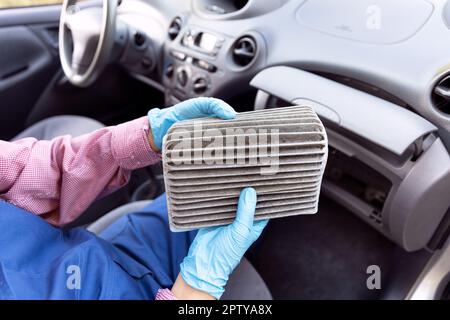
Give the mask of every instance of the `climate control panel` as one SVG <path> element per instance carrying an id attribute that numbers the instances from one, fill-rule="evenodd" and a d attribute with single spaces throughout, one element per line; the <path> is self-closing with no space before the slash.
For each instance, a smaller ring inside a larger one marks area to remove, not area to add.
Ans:
<path id="1" fill-rule="evenodd" d="M 215 31 L 204 29 L 199 26 L 193 26 L 186 24 L 185 18 L 176 17 L 172 22 L 167 33 L 167 37 L 164 48 L 164 60 L 161 72 L 166 95 L 166 104 L 172 104 L 177 101 L 200 96 L 210 96 L 222 97 L 219 89 L 228 88 L 227 92 L 239 93 L 247 88 L 243 85 L 252 77 L 264 62 L 265 41 L 260 33 L 253 31 L 249 31 L 237 36 L 232 37 Z"/>
<path id="2" fill-rule="evenodd" d="M 163 74 L 166 87 L 172 91 L 171 94 L 181 100 L 190 97 L 207 95 L 211 87 L 211 77 L 218 73 L 219 69 L 215 64 L 199 57 L 195 57 L 183 52 L 176 50 L 170 50 L 164 66 Z"/>

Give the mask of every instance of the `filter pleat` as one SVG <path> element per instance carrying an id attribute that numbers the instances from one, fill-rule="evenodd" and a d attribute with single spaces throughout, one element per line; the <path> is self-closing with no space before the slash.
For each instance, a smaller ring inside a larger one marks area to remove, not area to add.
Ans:
<path id="1" fill-rule="evenodd" d="M 193 164 L 183 165 L 182 169 L 180 165 L 173 166 L 169 171 L 169 172 L 181 170 L 200 170 L 213 169 L 226 169 L 241 168 L 244 174 L 248 170 L 260 169 L 257 172 L 261 173 L 271 167 L 270 165 L 257 165 L 250 163 L 242 164 L 236 163 L 228 164 L 223 164 L 216 165 L 212 164 L 201 164 L 197 165 Z M 288 158 L 286 157 L 285 159 L 281 158 L 278 160 L 277 164 L 274 164 L 276 172 L 277 174 L 280 166 L 289 165 L 303 165 L 301 164 L 309 165 L 313 168 L 321 168 L 324 161 L 319 159 L 308 159 Z"/>
<path id="2" fill-rule="evenodd" d="M 275 200 L 289 198 L 293 196 L 300 198 L 307 195 L 311 197 L 311 194 L 316 195 L 317 188 L 308 188 L 310 189 L 294 190 L 286 190 L 280 193 L 260 194 L 258 196 L 258 202 Z M 206 198 L 198 198 L 176 199 L 171 199 L 171 202 L 174 207 L 178 206 L 182 207 L 192 205 L 198 205 L 205 204 L 227 200 L 233 200 L 236 204 L 238 199 L 239 193 L 234 196 L 226 196 Z"/>
<path id="3" fill-rule="evenodd" d="M 247 134 L 253 131 L 264 132 L 263 130 L 267 130 L 267 133 L 274 133 L 278 132 L 280 133 L 296 131 L 299 132 L 321 132 L 321 127 L 319 122 L 315 119 L 308 120 L 300 118 L 298 119 L 288 118 L 286 119 L 279 119 L 286 123 L 283 127 L 280 127 L 278 121 L 272 121 L 264 120 L 267 124 L 254 125 L 251 121 L 247 121 L 238 127 L 234 124 L 225 123 L 219 126 L 217 125 L 205 124 L 201 125 L 201 129 L 205 131 L 208 136 L 215 137 L 216 133 L 231 135 L 232 134 L 239 135 L 239 133 L 244 134 L 243 132 L 247 131 Z M 195 125 L 190 125 L 187 127 L 170 134 L 169 139 L 173 140 L 180 136 L 191 134 L 194 135 L 194 132 L 199 124 Z"/>
<path id="4" fill-rule="evenodd" d="M 197 148 L 185 151 L 183 150 L 167 151 L 167 153 L 165 161 L 171 164 L 187 164 L 192 163 L 197 164 L 202 162 L 209 163 L 224 163 L 237 161 L 246 159 L 251 160 L 259 159 L 263 162 L 274 158 L 290 156 L 315 155 L 323 156 L 324 149 L 324 145 L 311 145 L 307 146 L 301 145 L 292 145 L 288 146 L 284 145 L 273 145 L 268 147 L 266 145 L 256 148 L 248 148 L 238 147 L 234 148 L 226 147 L 215 147 Z M 183 170 L 183 167 L 172 168 L 174 169 Z"/>
<path id="5" fill-rule="evenodd" d="M 309 190 L 313 188 L 317 188 L 320 184 L 317 182 L 310 183 L 304 183 L 300 185 L 274 185 L 254 186 L 250 183 L 246 186 L 251 186 L 256 190 L 258 194 L 279 193 L 286 191 L 298 191 Z M 175 199 L 200 198 L 209 198 L 212 192 L 210 191 L 201 192 L 195 191 L 188 192 L 172 192 L 172 198 Z M 243 187 L 234 188 L 226 189 L 219 190 L 224 197 L 235 196 L 239 195 Z"/>
<path id="6" fill-rule="evenodd" d="M 225 177 L 254 175 L 254 174 L 259 175 L 261 174 L 261 167 L 247 167 L 244 173 L 240 168 L 233 168 L 225 170 L 219 171 L 219 172 L 213 168 L 209 168 L 195 169 L 191 169 L 183 170 L 181 167 L 180 170 L 175 170 L 172 168 L 167 168 L 166 174 L 168 179 L 174 180 L 179 179 L 202 178 L 221 177 Z M 320 166 L 316 164 L 311 164 L 297 165 L 285 165 L 278 168 L 277 174 L 283 173 L 294 172 L 304 172 L 314 170 L 320 170 Z"/>
<path id="7" fill-rule="evenodd" d="M 206 135 L 198 137 L 197 135 L 184 136 L 180 133 L 179 137 L 174 137 L 177 135 L 171 135 L 170 143 L 166 148 L 170 150 L 174 147 L 183 147 L 187 145 L 204 148 L 211 144 L 211 140 L 215 140 L 222 139 L 224 143 L 228 139 L 232 141 L 239 141 L 243 138 L 249 140 L 261 137 L 261 133 L 252 133 L 254 131 L 242 134 L 235 132 L 231 134 L 217 135 Z M 317 132 L 309 130 L 302 132 L 277 132 L 271 137 L 276 138 L 282 143 L 285 142 L 308 142 L 303 144 L 308 146 L 308 143 L 319 141 L 323 141 L 325 135 L 321 132 Z M 257 145 L 253 146 L 257 148 Z"/>
<path id="8" fill-rule="evenodd" d="M 175 212 L 176 211 L 191 210 L 205 208 L 222 207 L 220 206 L 236 205 L 237 196 L 236 198 L 227 198 L 212 200 L 208 199 L 204 201 L 200 201 L 188 203 L 176 204 L 178 203 L 173 203 L 172 206 Z M 257 206 L 269 206 L 273 203 L 277 203 L 277 201 L 315 201 L 314 192 L 304 193 L 304 195 L 292 194 L 287 193 L 283 195 L 265 195 L 267 196 L 262 195 L 258 197 L 258 202 Z"/>
<path id="9" fill-rule="evenodd" d="M 216 219 L 208 221 L 194 222 L 180 223 L 176 221 L 172 222 L 173 228 L 174 226 L 174 231 L 183 230 L 188 230 L 200 228 L 205 227 L 217 226 L 229 224 L 233 222 L 235 215 L 231 218 L 225 219 Z M 255 220 L 261 220 L 293 216 L 298 215 L 313 214 L 317 212 L 317 208 L 313 208 L 309 209 L 305 209 L 301 210 L 297 209 L 289 210 L 284 211 L 281 215 L 275 215 L 272 213 L 255 216 Z"/>
<path id="10" fill-rule="evenodd" d="M 231 206 L 228 208 L 224 208 L 224 210 L 220 212 L 212 212 L 215 214 L 204 214 L 194 215 L 190 216 L 186 215 L 179 216 L 175 214 L 172 217 L 172 219 L 179 223 L 194 222 L 203 222 L 220 219 L 225 219 L 234 218 L 236 215 L 236 207 Z M 256 210 L 255 217 L 262 215 L 275 214 L 281 211 L 290 210 L 309 210 L 314 209 L 315 205 L 314 203 L 309 203 L 305 204 L 291 204 L 283 206 L 270 207 L 266 208 L 261 208 Z"/>
<path id="11" fill-rule="evenodd" d="M 204 191 L 225 190 L 238 188 L 242 188 L 247 187 L 250 181 L 237 182 L 233 183 L 218 183 L 214 181 L 207 185 L 203 184 L 202 185 L 182 186 L 172 186 L 172 192 L 177 193 L 181 193 L 192 192 L 193 189 L 198 192 L 199 191 Z M 252 181 L 252 187 L 274 186 L 275 185 L 285 186 L 292 185 L 296 186 L 320 182 L 319 177 L 315 176 L 310 177 L 290 178 L 280 179 L 276 181 L 268 180 L 265 179 Z"/>
<path id="12" fill-rule="evenodd" d="M 237 208 L 236 202 L 233 198 L 233 201 L 225 205 L 223 201 L 220 205 L 214 203 L 209 206 L 205 207 L 199 207 L 189 208 L 180 207 L 183 209 L 177 209 L 177 206 L 174 206 L 173 217 L 186 217 L 193 216 L 208 215 L 214 213 L 228 212 L 231 211 L 235 212 Z M 282 199 L 282 200 L 259 202 L 257 204 L 257 213 L 260 213 L 260 209 L 267 208 L 276 207 L 278 211 L 280 209 L 277 207 L 289 205 L 290 206 L 300 204 L 309 204 L 310 207 L 315 205 L 315 197 L 303 197 L 305 198 Z"/>
<path id="13" fill-rule="evenodd" d="M 234 183 L 258 181 L 262 180 L 261 175 L 247 175 L 243 176 L 237 175 L 239 176 L 229 176 L 215 177 L 214 182 L 216 184 L 230 184 Z M 316 177 L 320 173 L 319 170 L 310 170 L 312 171 L 297 172 L 293 172 L 281 173 L 271 176 L 267 176 L 263 179 L 269 182 L 275 182 L 274 180 L 290 178 L 312 177 Z M 173 186 L 192 186 L 211 185 L 211 180 L 207 177 L 198 177 L 200 178 L 184 179 L 173 179 Z"/>

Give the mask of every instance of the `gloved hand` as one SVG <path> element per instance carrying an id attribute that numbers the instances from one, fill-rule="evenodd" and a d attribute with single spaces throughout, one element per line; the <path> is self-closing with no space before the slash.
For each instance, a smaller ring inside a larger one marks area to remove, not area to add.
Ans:
<path id="1" fill-rule="evenodd" d="M 196 289 L 205 292 L 218 299 L 222 296 L 229 276 L 239 263 L 242 258 L 249 247 L 260 235 L 267 223 L 268 220 L 253 222 L 256 205 L 256 191 L 252 188 L 245 188 L 241 192 L 238 204 L 237 214 L 235 220 L 232 224 L 225 226 L 205 228 L 199 230 L 189 250 L 189 252 L 181 264 L 180 274 L 187 284 Z"/>
<path id="2" fill-rule="evenodd" d="M 211 98 L 201 97 L 184 101 L 173 106 L 162 110 L 157 108 L 152 109 L 148 112 L 148 116 L 153 137 L 154 144 L 161 150 L 163 139 L 169 128 L 175 123 L 179 121 L 205 117 L 216 117 L 227 120 L 228 119 L 232 119 L 237 115 L 233 108 L 223 101 L 219 99 Z"/>

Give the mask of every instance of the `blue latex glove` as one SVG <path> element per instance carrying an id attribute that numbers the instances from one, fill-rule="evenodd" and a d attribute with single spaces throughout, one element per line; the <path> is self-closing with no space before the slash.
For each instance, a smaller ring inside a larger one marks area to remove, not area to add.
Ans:
<path id="1" fill-rule="evenodd" d="M 235 118 L 236 113 L 232 107 L 220 99 L 201 97 L 187 100 L 168 108 L 162 109 L 155 108 L 148 111 L 148 116 L 152 132 L 155 145 L 161 150 L 163 139 L 170 127 L 176 122 L 184 120 L 206 117 L 216 117 L 227 120 Z"/>
<path id="2" fill-rule="evenodd" d="M 232 224 L 226 226 L 205 228 L 199 230 L 189 250 L 189 252 L 181 264 L 181 276 L 187 284 L 196 289 L 205 292 L 218 299 L 222 296 L 229 276 L 239 263 L 247 250 L 251 245 L 260 235 L 267 223 L 268 220 L 253 222 L 256 205 L 256 191 L 252 188 L 246 188 L 241 192 L 238 204 L 237 214 L 235 220 Z"/>

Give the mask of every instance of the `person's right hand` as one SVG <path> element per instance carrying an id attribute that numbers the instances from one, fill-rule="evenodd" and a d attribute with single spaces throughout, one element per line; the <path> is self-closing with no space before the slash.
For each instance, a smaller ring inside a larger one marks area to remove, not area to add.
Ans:
<path id="1" fill-rule="evenodd" d="M 266 220 L 254 222 L 254 215 L 256 207 L 256 191 L 252 188 L 245 188 L 240 195 L 236 217 L 233 223 L 227 226 L 213 227 L 200 229 L 191 245 L 189 252 L 181 264 L 181 269 L 180 274 L 184 281 L 191 287 L 206 293 L 217 299 L 222 295 L 229 276 L 239 263 L 247 250 L 251 245 L 261 234 L 268 221 Z"/>

